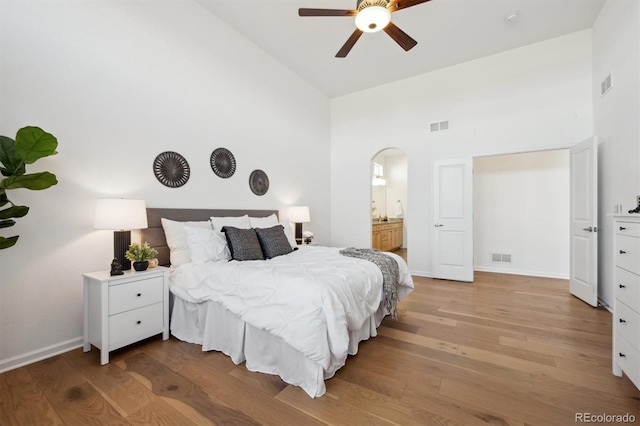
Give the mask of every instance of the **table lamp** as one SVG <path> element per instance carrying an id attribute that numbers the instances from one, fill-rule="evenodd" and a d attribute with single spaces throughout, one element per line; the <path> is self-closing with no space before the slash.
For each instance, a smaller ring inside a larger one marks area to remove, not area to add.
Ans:
<path id="1" fill-rule="evenodd" d="M 113 199 L 98 199 L 96 205 L 96 209 L 94 225 L 94 229 L 114 230 L 114 258 L 118 260 L 122 266 L 122 270 L 127 270 L 131 269 L 131 262 L 125 257 L 125 253 L 128 249 L 131 242 L 131 230 L 143 229 L 148 227 L 145 200 Z"/>
<path id="2" fill-rule="evenodd" d="M 303 223 L 310 222 L 310 211 L 308 206 L 293 206 L 289 208 L 289 222 L 295 223 L 295 239 L 298 244 L 302 244 L 302 229 Z"/>

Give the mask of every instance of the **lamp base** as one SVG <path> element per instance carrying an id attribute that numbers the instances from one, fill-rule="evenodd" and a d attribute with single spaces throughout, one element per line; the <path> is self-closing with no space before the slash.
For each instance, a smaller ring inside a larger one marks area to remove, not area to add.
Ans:
<path id="1" fill-rule="evenodd" d="M 295 239 L 298 245 L 300 245 L 303 243 L 302 232 L 303 224 L 301 223 L 295 223 Z"/>
<path id="2" fill-rule="evenodd" d="M 131 270 L 131 261 L 125 258 L 125 253 L 128 249 L 131 243 L 131 232 L 127 230 L 125 231 L 114 231 L 114 258 L 118 259 L 118 260 L 122 266 L 122 270 Z"/>

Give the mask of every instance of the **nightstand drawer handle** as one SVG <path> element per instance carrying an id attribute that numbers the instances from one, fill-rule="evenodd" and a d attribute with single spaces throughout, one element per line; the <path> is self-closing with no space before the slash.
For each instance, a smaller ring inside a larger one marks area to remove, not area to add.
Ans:
<path id="1" fill-rule="evenodd" d="M 141 295 L 141 293 L 137 293 L 137 297 L 140 297 Z"/>
<path id="2" fill-rule="evenodd" d="M 139 319 L 136 324 L 141 324 L 141 322 Z"/>
<path id="3" fill-rule="evenodd" d="M 625 354 L 620 352 L 619 355 L 621 357 L 626 357 L 626 355 Z"/>
<path id="4" fill-rule="evenodd" d="M 625 320 L 621 318 L 619 320 L 620 323 L 626 323 L 626 320 Z"/>
<path id="5" fill-rule="evenodd" d="M 619 283 L 619 288 L 622 288 L 620 289 L 625 288 L 626 288 L 626 285 L 620 284 Z"/>
<path id="6" fill-rule="evenodd" d="M 626 254 L 626 251 L 620 250 L 619 253 L 622 254 Z"/>

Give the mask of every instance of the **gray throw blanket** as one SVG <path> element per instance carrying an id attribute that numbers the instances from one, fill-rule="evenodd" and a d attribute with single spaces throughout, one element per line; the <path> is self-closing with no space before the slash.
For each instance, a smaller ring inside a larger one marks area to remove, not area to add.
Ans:
<path id="1" fill-rule="evenodd" d="M 351 247 L 340 250 L 341 255 L 368 260 L 378 266 L 382 273 L 383 277 L 383 302 L 385 307 L 392 316 L 393 319 L 397 319 L 397 312 L 396 308 L 398 293 L 397 289 L 399 280 L 399 269 L 396 260 L 375 249 L 359 249 Z"/>

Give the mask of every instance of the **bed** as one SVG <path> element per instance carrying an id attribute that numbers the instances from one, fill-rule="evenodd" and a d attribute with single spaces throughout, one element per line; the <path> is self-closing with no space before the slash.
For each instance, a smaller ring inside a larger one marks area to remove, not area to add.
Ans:
<path id="1" fill-rule="evenodd" d="M 173 336 L 181 340 L 200 345 L 203 351 L 222 351 L 237 364 L 244 362 L 249 371 L 278 375 L 286 382 L 300 387 L 311 397 L 321 397 L 326 391 L 324 382 L 345 364 L 348 356 L 357 354 L 359 342 L 377 335 L 376 329 L 390 310 L 384 302 L 381 269 L 370 261 L 341 255 L 338 248 L 314 246 L 298 246 L 290 253 L 264 260 L 206 262 L 196 258 L 178 261 L 175 244 L 169 249 L 167 223 L 179 223 L 190 232 L 196 232 L 191 225 L 202 224 L 212 217 L 229 219 L 250 216 L 258 228 L 276 215 L 278 211 L 266 210 L 163 209 L 149 208 L 147 212 L 149 227 L 142 231 L 142 239 L 158 250 L 159 265 L 169 265 L 173 259 L 178 266 L 171 264 L 170 281 L 172 301 L 170 330 Z M 413 283 L 405 262 L 396 254 L 386 253 L 398 266 L 397 300 L 401 300 L 413 290 Z M 190 251 L 195 252 L 195 244 Z"/>

